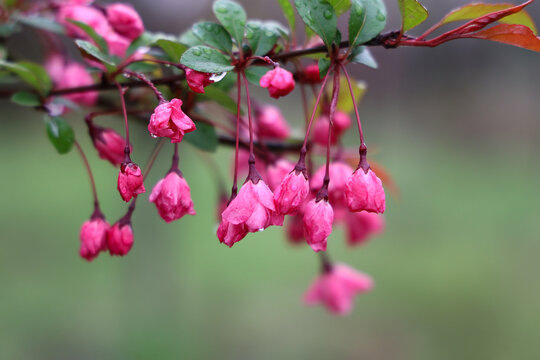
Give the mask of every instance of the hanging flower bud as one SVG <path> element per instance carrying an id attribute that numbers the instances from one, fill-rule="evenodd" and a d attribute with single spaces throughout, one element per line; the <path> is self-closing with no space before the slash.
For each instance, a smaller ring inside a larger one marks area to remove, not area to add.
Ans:
<path id="1" fill-rule="evenodd" d="M 362 168 L 358 168 L 347 180 L 345 187 L 345 196 L 349 210 L 354 212 L 363 211 L 378 213 L 384 213 L 385 209 L 385 195 L 382 182 L 370 168 L 366 173 Z"/>
<path id="2" fill-rule="evenodd" d="M 326 251 L 328 237 L 332 231 L 332 227 L 334 216 L 333 209 L 329 202 L 325 199 L 317 201 L 313 199 L 306 204 L 304 211 L 303 223 L 304 225 L 304 232 L 307 242 L 315 252 Z"/>
<path id="3" fill-rule="evenodd" d="M 267 167 L 266 176 L 267 181 L 269 188 L 273 191 L 280 185 L 282 181 L 295 167 L 295 165 L 286 159 L 281 158 L 275 162 Z"/>
<path id="4" fill-rule="evenodd" d="M 170 137 L 172 143 L 179 143 L 183 138 L 184 134 L 196 130 L 195 124 L 193 122 L 181 109 L 182 101 L 179 99 L 172 99 L 170 102 L 166 102 L 159 105 L 155 108 L 154 112 L 151 116 L 148 128 L 149 132 L 155 137 Z"/>
<path id="5" fill-rule="evenodd" d="M 201 72 L 188 68 L 186 68 L 185 71 L 186 78 L 188 85 L 193 92 L 205 94 L 204 86 L 205 87 L 215 82 L 210 79 L 214 74 Z"/>
<path id="6" fill-rule="evenodd" d="M 125 155 L 124 151 L 126 146 L 126 140 L 114 130 L 110 128 L 103 128 L 89 123 L 89 129 L 92 141 L 98 153 L 99 157 L 110 162 L 114 166 L 118 166 L 124 161 Z"/>
<path id="7" fill-rule="evenodd" d="M 305 68 L 303 73 L 305 81 L 312 84 L 316 84 L 321 82 L 322 80 L 320 76 L 320 73 L 318 64 L 311 64 Z"/>
<path id="8" fill-rule="evenodd" d="M 286 175 L 275 191 L 274 196 L 274 202 L 277 212 L 280 214 L 288 215 L 296 213 L 308 195 L 310 189 L 308 180 L 304 172 L 295 169 Z"/>
<path id="9" fill-rule="evenodd" d="M 126 222 L 120 221 L 116 223 L 108 230 L 107 235 L 107 246 L 111 255 L 115 255 L 124 256 L 129 252 L 133 245 L 133 233 L 131 223 L 130 221 Z"/>
<path id="10" fill-rule="evenodd" d="M 106 13 L 109 23 L 116 32 L 130 40 L 133 40 L 141 35 L 144 31 L 144 25 L 142 19 L 135 9 L 128 5 L 120 3 L 114 3 L 106 7 Z"/>
<path id="11" fill-rule="evenodd" d="M 137 195 L 145 192 L 143 181 L 142 171 L 138 165 L 132 162 L 122 163 L 121 166 L 118 178 L 117 188 L 121 196 L 124 201 L 129 202 L 132 197 L 137 197 Z"/>
<path id="12" fill-rule="evenodd" d="M 190 188 L 186 181 L 179 173 L 173 171 L 168 173 L 164 179 L 159 180 L 157 184 L 154 187 L 149 198 L 149 202 L 154 202 L 159 214 L 167 223 L 181 218 L 186 214 L 195 215 L 196 213 L 193 208 L 193 204 L 190 192 Z"/>
<path id="13" fill-rule="evenodd" d="M 131 42 L 131 40 L 112 31 L 103 36 L 108 46 L 110 54 L 122 58 L 124 58 Z M 101 66 L 98 68 L 102 68 Z"/>
<path id="14" fill-rule="evenodd" d="M 346 113 L 339 110 L 335 112 L 333 125 L 331 135 L 330 133 L 331 141 L 331 145 L 335 144 L 338 140 L 346 131 L 351 125 L 351 120 L 350 116 Z M 314 128 L 314 141 L 318 144 L 322 146 L 326 146 L 328 141 L 329 119 L 327 115 L 323 115 L 318 118 Z"/>
<path id="15" fill-rule="evenodd" d="M 84 222 L 80 230 L 80 256 L 84 258 L 88 261 L 92 261 L 101 251 L 105 251 L 107 247 L 106 242 L 106 235 L 109 228 L 109 225 L 101 213 L 97 210 L 89 221 Z"/>
<path id="16" fill-rule="evenodd" d="M 222 220 L 217 230 L 217 236 L 221 243 L 223 243 L 228 246 L 231 247 L 237 242 L 241 240 L 246 236 L 248 232 L 242 224 L 233 224 L 226 220 L 222 219 Z"/>
<path id="17" fill-rule="evenodd" d="M 263 230 L 272 225 L 282 226 L 283 222 L 283 216 L 276 213 L 273 198 L 273 194 L 263 180 L 259 180 L 256 184 L 249 179 L 241 188 L 238 194 L 230 203 L 227 208 L 222 214 L 222 220 L 234 225 L 242 225 L 247 232 L 255 232 Z"/>
<path id="18" fill-rule="evenodd" d="M 330 312 L 341 315 L 346 315 L 350 313 L 353 307 L 353 300 L 356 295 L 370 291 L 373 287 L 373 281 L 371 277 L 352 268 L 343 264 L 336 264 L 315 279 L 304 295 L 304 303 L 307 305 L 314 305 L 321 304 L 327 308 Z"/>
<path id="19" fill-rule="evenodd" d="M 257 127 L 257 134 L 261 137 L 268 138 L 281 139 L 285 139 L 289 137 L 290 133 L 290 129 L 289 125 L 283 116 L 279 108 L 275 106 L 270 105 L 266 105 L 261 108 L 257 113 L 256 121 Z"/>
<path id="20" fill-rule="evenodd" d="M 336 206 L 341 204 L 345 204 L 344 192 L 345 190 L 345 185 L 353 170 L 349 165 L 343 162 L 336 161 L 330 164 L 329 171 L 331 181 L 330 181 L 328 189 L 329 199 L 333 206 Z M 316 190 L 322 187 L 325 174 L 325 166 L 321 166 L 312 177 L 310 182 L 311 190 Z"/>
<path id="21" fill-rule="evenodd" d="M 91 75 L 84 66 L 78 63 L 69 61 L 59 55 L 53 55 L 48 57 L 45 63 L 45 67 L 54 83 L 56 88 L 64 89 L 67 88 L 84 86 L 94 84 L 95 82 Z M 90 91 L 88 92 L 76 93 L 63 95 L 63 97 L 77 104 L 85 106 L 91 106 L 95 105 L 99 97 L 99 93 L 95 91 Z"/>
<path id="22" fill-rule="evenodd" d="M 344 217 L 346 229 L 348 245 L 353 246 L 365 243 L 370 237 L 381 233 L 384 229 L 385 225 L 383 216 L 378 214 L 363 211 L 361 212 L 347 212 Z"/>
<path id="23" fill-rule="evenodd" d="M 287 95 L 294 89 L 295 85 L 292 73 L 278 66 L 268 72 L 260 78 L 260 86 L 264 88 L 268 88 L 269 93 L 271 97 L 276 98 Z"/>

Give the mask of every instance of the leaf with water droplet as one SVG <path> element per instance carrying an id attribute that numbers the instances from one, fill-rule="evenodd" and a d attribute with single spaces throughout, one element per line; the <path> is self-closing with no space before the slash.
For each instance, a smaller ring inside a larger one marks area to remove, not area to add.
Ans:
<path id="1" fill-rule="evenodd" d="M 60 154 L 68 153 L 71 149 L 74 143 L 74 132 L 72 128 L 65 120 L 60 117 L 53 117 L 45 116 L 46 129 L 47 135 L 49 139 L 56 149 Z"/>
<path id="2" fill-rule="evenodd" d="M 375 59 L 368 48 L 364 46 L 357 46 L 352 52 L 349 56 L 349 60 L 354 63 L 362 64 L 369 67 L 373 69 L 377 69 L 378 65 Z"/>
<path id="3" fill-rule="evenodd" d="M 269 24 L 259 21 L 249 21 L 246 27 L 246 37 L 248 41 L 248 44 L 253 54 L 258 56 L 262 56 L 268 53 L 273 48 L 277 41 L 280 35 L 280 33 L 277 28 Z"/>
<path id="4" fill-rule="evenodd" d="M 201 45 L 188 49 L 182 56 L 180 60 L 181 63 L 186 66 L 197 71 L 209 73 L 218 73 L 227 72 L 232 70 L 235 68 L 231 64 L 231 60 L 219 51 L 218 50 Z"/>
<path id="5" fill-rule="evenodd" d="M 428 15 L 427 9 L 416 0 L 398 0 L 402 21 L 402 31 L 407 31 L 417 26 L 427 19 Z"/>
<path id="6" fill-rule="evenodd" d="M 238 47 L 241 47 L 243 42 L 245 25 L 246 25 L 247 17 L 245 12 L 241 5 L 234 1 L 230 0 L 219 0 L 214 3 L 213 7 L 214 13 L 216 17 L 230 35 L 235 41 Z"/>
<path id="7" fill-rule="evenodd" d="M 351 7 L 349 19 L 349 46 L 352 47 L 362 44 L 372 39 L 379 34 L 384 28 L 386 24 L 386 9 L 382 0 L 351 0 Z"/>
<path id="8" fill-rule="evenodd" d="M 186 46 L 176 41 L 164 39 L 160 39 L 156 41 L 156 45 L 163 49 L 163 50 L 167 55 L 172 62 L 178 62 L 184 52 L 187 50 Z"/>
<path id="9" fill-rule="evenodd" d="M 321 37 L 321 38 L 329 50 L 335 39 L 337 27 L 337 17 L 333 7 L 327 0 L 321 0 L 315 3 L 313 0 L 295 0 L 296 9 L 305 24 Z"/>

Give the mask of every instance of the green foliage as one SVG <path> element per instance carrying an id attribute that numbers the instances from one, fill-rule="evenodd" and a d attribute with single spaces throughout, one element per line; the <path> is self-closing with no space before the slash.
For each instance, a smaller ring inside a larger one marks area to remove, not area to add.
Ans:
<path id="1" fill-rule="evenodd" d="M 227 72 L 233 70 L 234 66 L 230 65 L 230 59 L 217 50 L 206 46 L 196 46 L 189 49 L 182 55 L 180 62 L 184 65 L 190 68 L 201 72 L 214 73 L 218 73 Z"/>
<path id="2" fill-rule="evenodd" d="M 428 12 L 425 7 L 416 0 L 398 0 L 400 10 L 402 19 L 402 28 L 403 32 L 407 31 L 417 26 L 427 19 L 428 15 Z"/>
<path id="3" fill-rule="evenodd" d="M 270 69 L 268 67 L 264 66 L 251 66 L 245 70 L 245 74 L 248 81 L 254 85 L 259 86 L 259 84 L 261 77 L 267 73 Z"/>
<path id="4" fill-rule="evenodd" d="M 266 24 L 260 21 L 248 21 L 246 28 L 246 37 L 249 45 L 254 55 L 261 56 L 267 54 L 273 48 L 277 41 L 280 35 L 278 31 L 274 26 Z"/>
<path id="5" fill-rule="evenodd" d="M 296 28 L 296 20 L 295 16 L 294 9 L 289 0 L 277 0 L 289 25 L 291 32 L 294 32 Z"/>
<path id="6" fill-rule="evenodd" d="M 52 87 L 52 82 L 48 74 L 44 68 L 40 65 L 35 63 L 30 62 L 26 62 L 12 63 L 6 61 L 0 60 L 0 66 L 15 74 L 16 75 L 39 92 L 40 94 L 45 95 L 49 92 Z"/>
<path id="7" fill-rule="evenodd" d="M 319 74 L 321 79 L 325 77 L 329 69 L 331 63 L 329 59 L 327 58 L 320 58 L 318 62 Z"/>
<path id="8" fill-rule="evenodd" d="M 325 0 L 295 0 L 295 4 L 298 12 L 305 24 L 321 37 L 325 45 L 330 49 L 336 35 L 337 25 L 337 19 L 335 11 L 331 4 Z"/>
<path id="9" fill-rule="evenodd" d="M 94 45 L 88 41 L 77 39 L 75 42 L 83 56 L 92 60 L 95 60 L 99 62 L 104 64 L 109 69 L 114 68 L 116 65 L 114 61 L 107 55 L 105 54 Z"/>
<path id="10" fill-rule="evenodd" d="M 204 43 L 211 46 L 223 51 L 227 53 L 231 53 L 232 49 L 232 40 L 229 34 L 225 28 L 221 25 L 213 22 L 200 22 L 193 25 L 192 30 L 193 35 L 200 39 Z"/>
<path id="11" fill-rule="evenodd" d="M 351 47 L 354 47 L 370 40 L 380 33 L 384 28 L 386 24 L 386 9 L 382 0 L 351 0 L 351 6 L 348 29 L 349 33 L 349 43 Z"/>
<path id="12" fill-rule="evenodd" d="M 230 0 L 217 0 L 213 6 L 213 10 L 216 17 L 235 41 L 239 49 L 242 45 L 244 35 L 244 31 L 247 19 L 246 13 L 240 4 Z"/>
<path id="13" fill-rule="evenodd" d="M 53 145 L 60 154 L 68 153 L 71 149 L 74 143 L 74 132 L 72 128 L 63 118 L 59 117 L 55 117 L 45 116 L 46 130 L 49 139 Z"/>
<path id="14" fill-rule="evenodd" d="M 79 28 L 87 34 L 96 44 L 99 50 L 105 54 L 109 55 L 109 51 L 107 43 L 104 38 L 100 35 L 90 26 L 82 22 L 76 21 L 72 19 L 68 19 L 66 20 Z"/>
<path id="15" fill-rule="evenodd" d="M 32 93 L 21 91 L 23 92 L 18 92 L 12 95 L 11 100 L 13 102 L 19 105 L 23 106 L 34 107 L 39 106 L 41 105 L 41 101 L 38 95 Z"/>
<path id="16" fill-rule="evenodd" d="M 215 152 L 217 148 L 218 144 L 218 140 L 216 131 L 214 127 L 208 124 L 200 122 L 196 122 L 196 126 L 197 130 L 189 133 L 185 134 L 184 139 L 186 141 L 198 148 L 205 151 L 210 152 Z"/>
<path id="17" fill-rule="evenodd" d="M 53 20 L 49 18 L 34 16 L 17 15 L 13 17 L 19 22 L 23 24 L 40 30 L 44 30 L 58 34 L 65 34 L 63 26 Z"/>
<path id="18" fill-rule="evenodd" d="M 174 62 L 178 62 L 181 58 L 184 53 L 187 49 L 185 45 L 180 43 L 176 41 L 165 39 L 159 39 L 154 43 L 158 46 L 163 50 L 170 60 Z"/>
<path id="19" fill-rule="evenodd" d="M 205 94 L 198 94 L 197 97 L 200 101 L 214 101 L 228 110 L 233 113 L 236 113 L 237 107 L 236 101 L 231 98 L 227 93 L 218 87 L 212 85 L 205 87 Z"/>
<path id="20" fill-rule="evenodd" d="M 349 60 L 354 63 L 362 64 L 371 68 L 376 69 L 379 67 L 375 59 L 372 55 L 370 50 L 364 46 L 358 46 L 350 53 Z"/>
<path id="21" fill-rule="evenodd" d="M 329 0 L 327 1 L 331 4 L 335 11 L 338 17 L 348 10 L 351 6 L 351 0 Z"/>

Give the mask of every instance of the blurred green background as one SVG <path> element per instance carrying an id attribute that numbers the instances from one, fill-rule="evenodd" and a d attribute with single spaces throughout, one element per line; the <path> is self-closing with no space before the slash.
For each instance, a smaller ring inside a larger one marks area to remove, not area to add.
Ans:
<path id="1" fill-rule="evenodd" d="M 281 359 L 537 359 L 539 340 L 540 178 L 540 100 L 539 54 L 499 44 L 472 40 L 446 44 L 436 49 L 373 49 L 381 68 L 377 71 L 355 67 L 355 77 L 368 80 L 369 90 L 360 108 L 368 143 L 375 150 L 372 158 L 390 170 L 402 196 L 388 199 L 386 233 L 357 249 L 345 247 L 342 229 L 336 228 L 329 241 L 329 255 L 375 277 L 375 291 L 358 298 L 351 317 L 333 317 L 320 307 L 305 308 L 300 297 L 318 271 L 318 259 L 308 247 L 289 247 L 278 227 L 250 235 L 231 249 L 219 244 L 215 236 L 215 184 L 198 152 L 187 144 L 181 144 L 181 167 L 190 186 L 198 215 L 166 225 L 143 195 L 134 216 L 135 245 L 128 257 L 112 258 L 104 253 L 90 264 L 78 257 L 78 229 L 92 212 L 88 181 L 76 151 L 61 157 L 47 141 L 41 114 L 1 101 L 0 161 L 2 165 L 0 213 L 0 359 L 139 359 L 158 358 Z M 150 29 L 180 34 L 193 19 L 211 19 L 211 1 L 132 1 Z M 126 211 L 116 191 L 116 169 L 99 160 L 86 135 L 81 113 L 68 116 L 95 170 L 102 208 L 111 223 Z M 284 21 L 273 1 L 243 1 L 250 17 Z M 141 124 L 133 126 L 134 158 L 144 162 L 154 142 Z M 169 167 L 172 147 L 167 145 L 146 184 L 147 192 Z M 292 122 L 301 123 L 298 92 L 278 103 Z M 436 21 L 444 12 L 464 1 L 424 1 Z M 222 148 L 216 155 L 226 175 L 231 150 Z M 390 16 L 389 30 L 398 25 L 397 5 L 387 0 Z M 532 4 L 529 13 L 540 20 L 540 4 Z M 119 128 L 118 117 L 99 121 Z M 12 41 L 22 43 L 32 35 L 22 34 Z M 356 147 L 356 136 L 351 132 L 346 142 Z M 265 92 L 255 92 L 260 100 L 270 101 Z M 21 48 L 30 57 L 35 49 Z"/>

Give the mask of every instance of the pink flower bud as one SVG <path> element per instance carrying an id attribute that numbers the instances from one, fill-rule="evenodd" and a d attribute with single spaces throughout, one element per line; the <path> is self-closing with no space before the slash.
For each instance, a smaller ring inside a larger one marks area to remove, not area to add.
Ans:
<path id="1" fill-rule="evenodd" d="M 280 139 L 285 139 L 289 137 L 290 133 L 290 129 L 289 125 L 283 116 L 279 108 L 275 106 L 270 105 L 266 105 L 260 109 L 257 115 L 257 134 L 261 137 Z"/>
<path id="2" fill-rule="evenodd" d="M 163 103 L 157 106 L 151 116 L 148 129 L 152 136 L 157 137 L 169 137 L 172 143 L 179 143 L 183 138 L 184 134 L 196 130 L 195 124 L 193 122 L 181 109 L 182 101 L 179 99 L 173 99 L 169 102 Z"/>
<path id="3" fill-rule="evenodd" d="M 94 216 L 89 221 L 84 222 L 80 230 L 80 240 L 81 244 L 80 249 L 80 256 L 91 262 L 101 251 L 106 250 L 106 236 L 109 225 L 102 216 Z"/>
<path id="4" fill-rule="evenodd" d="M 348 212 L 345 216 L 345 222 L 347 233 L 347 241 L 350 246 L 359 245 L 365 243 L 371 236 L 379 234 L 384 230 L 385 224 L 382 215 L 363 211 L 361 212 Z"/>
<path id="5" fill-rule="evenodd" d="M 304 225 L 304 232 L 307 242 L 315 252 L 326 251 L 328 237 L 332 231 L 332 227 L 334 216 L 333 209 L 329 202 L 323 199 L 317 202 L 315 198 L 306 204 L 304 211 L 303 223 Z"/>
<path id="6" fill-rule="evenodd" d="M 102 128 L 91 124 L 91 128 L 90 132 L 93 143 L 98 152 L 99 157 L 110 162 L 114 166 L 118 166 L 124 161 L 125 155 L 124 150 L 125 152 L 126 143 L 125 139 L 114 130 L 110 128 Z"/>
<path id="7" fill-rule="evenodd" d="M 370 168 L 366 173 L 362 168 L 358 168 L 347 180 L 345 187 L 345 196 L 349 210 L 355 212 L 364 210 L 365 211 L 377 213 L 384 213 L 385 209 L 385 193 L 382 184 L 382 182 Z"/>
<path id="8" fill-rule="evenodd" d="M 339 315 L 346 315 L 350 313 L 353 307 L 353 300 L 356 295 L 370 291 L 373 287 L 373 281 L 371 277 L 352 268 L 343 264 L 332 265 L 330 270 L 317 277 L 308 289 L 304 295 L 304 304 L 311 305 L 321 304 L 326 307 L 329 311 Z"/>
<path id="9" fill-rule="evenodd" d="M 230 247 L 231 247 L 237 242 L 241 240 L 246 236 L 248 232 L 242 224 L 233 224 L 226 220 L 222 220 L 217 230 L 217 236 L 221 243 L 223 243 Z"/>
<path id="10" fill-rule="evenodd" d="M 117 34 L 118 33 L 112 32 L 112 31 L 103 36 L 108 46 L 110 54 L 121 58 L 125 57 L 127 49 L 131 43 L 129 39 Z M 98 63 L 100 68 L 104 65 Z"/>
<path id="11" fill-rule="evenodd" d="M 339 110 L 335 112 L 333 126 L 331 136 L 331 144 L 335 144 L 337 141 L 343 134 L 351 125 L 351 120 L 350 116 L 346 113 Z M 318 144 L 322 146 L 326 146 L 328 141 L 328 129 L 329 131 L 328 123 L 329 119 L 327 115 L 323 115 L 318 118 L 314 128 L 314 141 Z"/>
<path id="12" fill-rule="evenodd" d="M 275 191 L 274 196 L 274 202 L 276 210 L 279 214 L 287 215 L 296 213 L 308 195 L 309 193 L 309 183 L 306 177 L 301 171 L 294 170 L 287 174 Z"/>
<path id="13" fill-rule="evenodd" d="M 278 66 L 261 77 L 259 85 L 264 88 L 268 88 L 269 93 L 271 97 L 276 98 L 287 95 L 294 89 L 295 85 L 294 79 L 292 73 Z"/>
<path id="14" fill-rule="evenodd" d="M 186 67 L 185 73 L 187 82 L 191 90 L 197 93 L 205 93 L 204 87 L 205 87 L 215 82 L 209 78 L 215 74 L 200 72 Z"/>
<path id="15" fill-rule="evenodd" d="M 193 203 L 191 197 L 189 185 L 187 184 L 186 180 L 177 173 L 172 171 L 163 179 L 159 180 L 153 189 L 149 198 L 149 202 L 154 202 L 159 214 L 167 223 L 181 218 L 186 214 L 195 215 L 196 213 L 193 208 Z"/>
<path id="16" fill-rule="evenodd" d="M 289 161 L 283 158 L 268 166 L 266 173 L 266 177 L 269 188 L 273 191 L 280 185 L 282 181 L 295 167 L 295 165 Z"/>
<path id="17" fill-rule="evenodd" d="M 133 245 L 133 233 L 131 223 L 125 223 L 117 222 L 108 230 L 107 235 L 107 246 L 111 255 L 117 255 L 124 256 L 129 252 Z"/>
<path id="18" fill-rule="evenodd" d="M 330 164 L 329 170 L 330 180 L 328 190 L 330 202 L 335 206 L 345 203 L 344 191 L 347 180 L 353 172 L 353 169 L 348 165 L 346 163 L 337 161 Z M 321 166 L 310 179 L 311 190 L 316 191 L 322 187 L 325 173 L 325 166 Z"/>
<path id="19" fill-rule="evenodd" d="M 144 31 L 144 26 L 141 18 L 137 12 L 131 6 L 119 3 L 114 3 L 106 7 L 106 12 L 109 23 L 117 33 L 131 40 L 133 40 L 141 35 Z"/>
<path id="20" fill-rule="evenodd" d="M 276 213 L 273 198 L 273 194 L 263 180 L 259 180 L 256 185 L 249 179 L 241 188 L 238 194 L 230 203 L 227 208 L 222 214 L 222 221 L 226 221 L 233 225 L 242 225 L 247 232 L 255 232 L 263 230 L 272 225 L 282 226 L 283 222 L 283 216 Z"/>
<path id="21" fill-rule="evenodd" d="M 80 5 L 64 5 L 66 6 L 61 6 L 57 14 L 57 21 L 65 27 L 68 36 L 81 38 L 85 39 L 89 39 L 87 34 L 81 29 L 67 20 L 69 19 L 84 23 L 94 29 L 99 35 L 104 36 L 112 30 L 104 14 L 100 11 L 92 6 Z"/>
<path id="22" fill-rule="evenodd" d="M 308 83 L 315 84 L 320 83 L 322 80 L 320 76 L 320 72 L 319 69 L 318 64 L 314 64 L 307 66 L 304 70 L 304 78 Z"/>
<path id="23" fill-rule="evenodd" d="M 130 162 L 128 163 L 122 163 L 119 174 L 117 187 L 123 200 L 129 202 L 132 197 L 137 197 L 137 195 L 145 192 L 145 188 L 144 188 L 142 172 L 139 166 L 134 163 Z"/>

